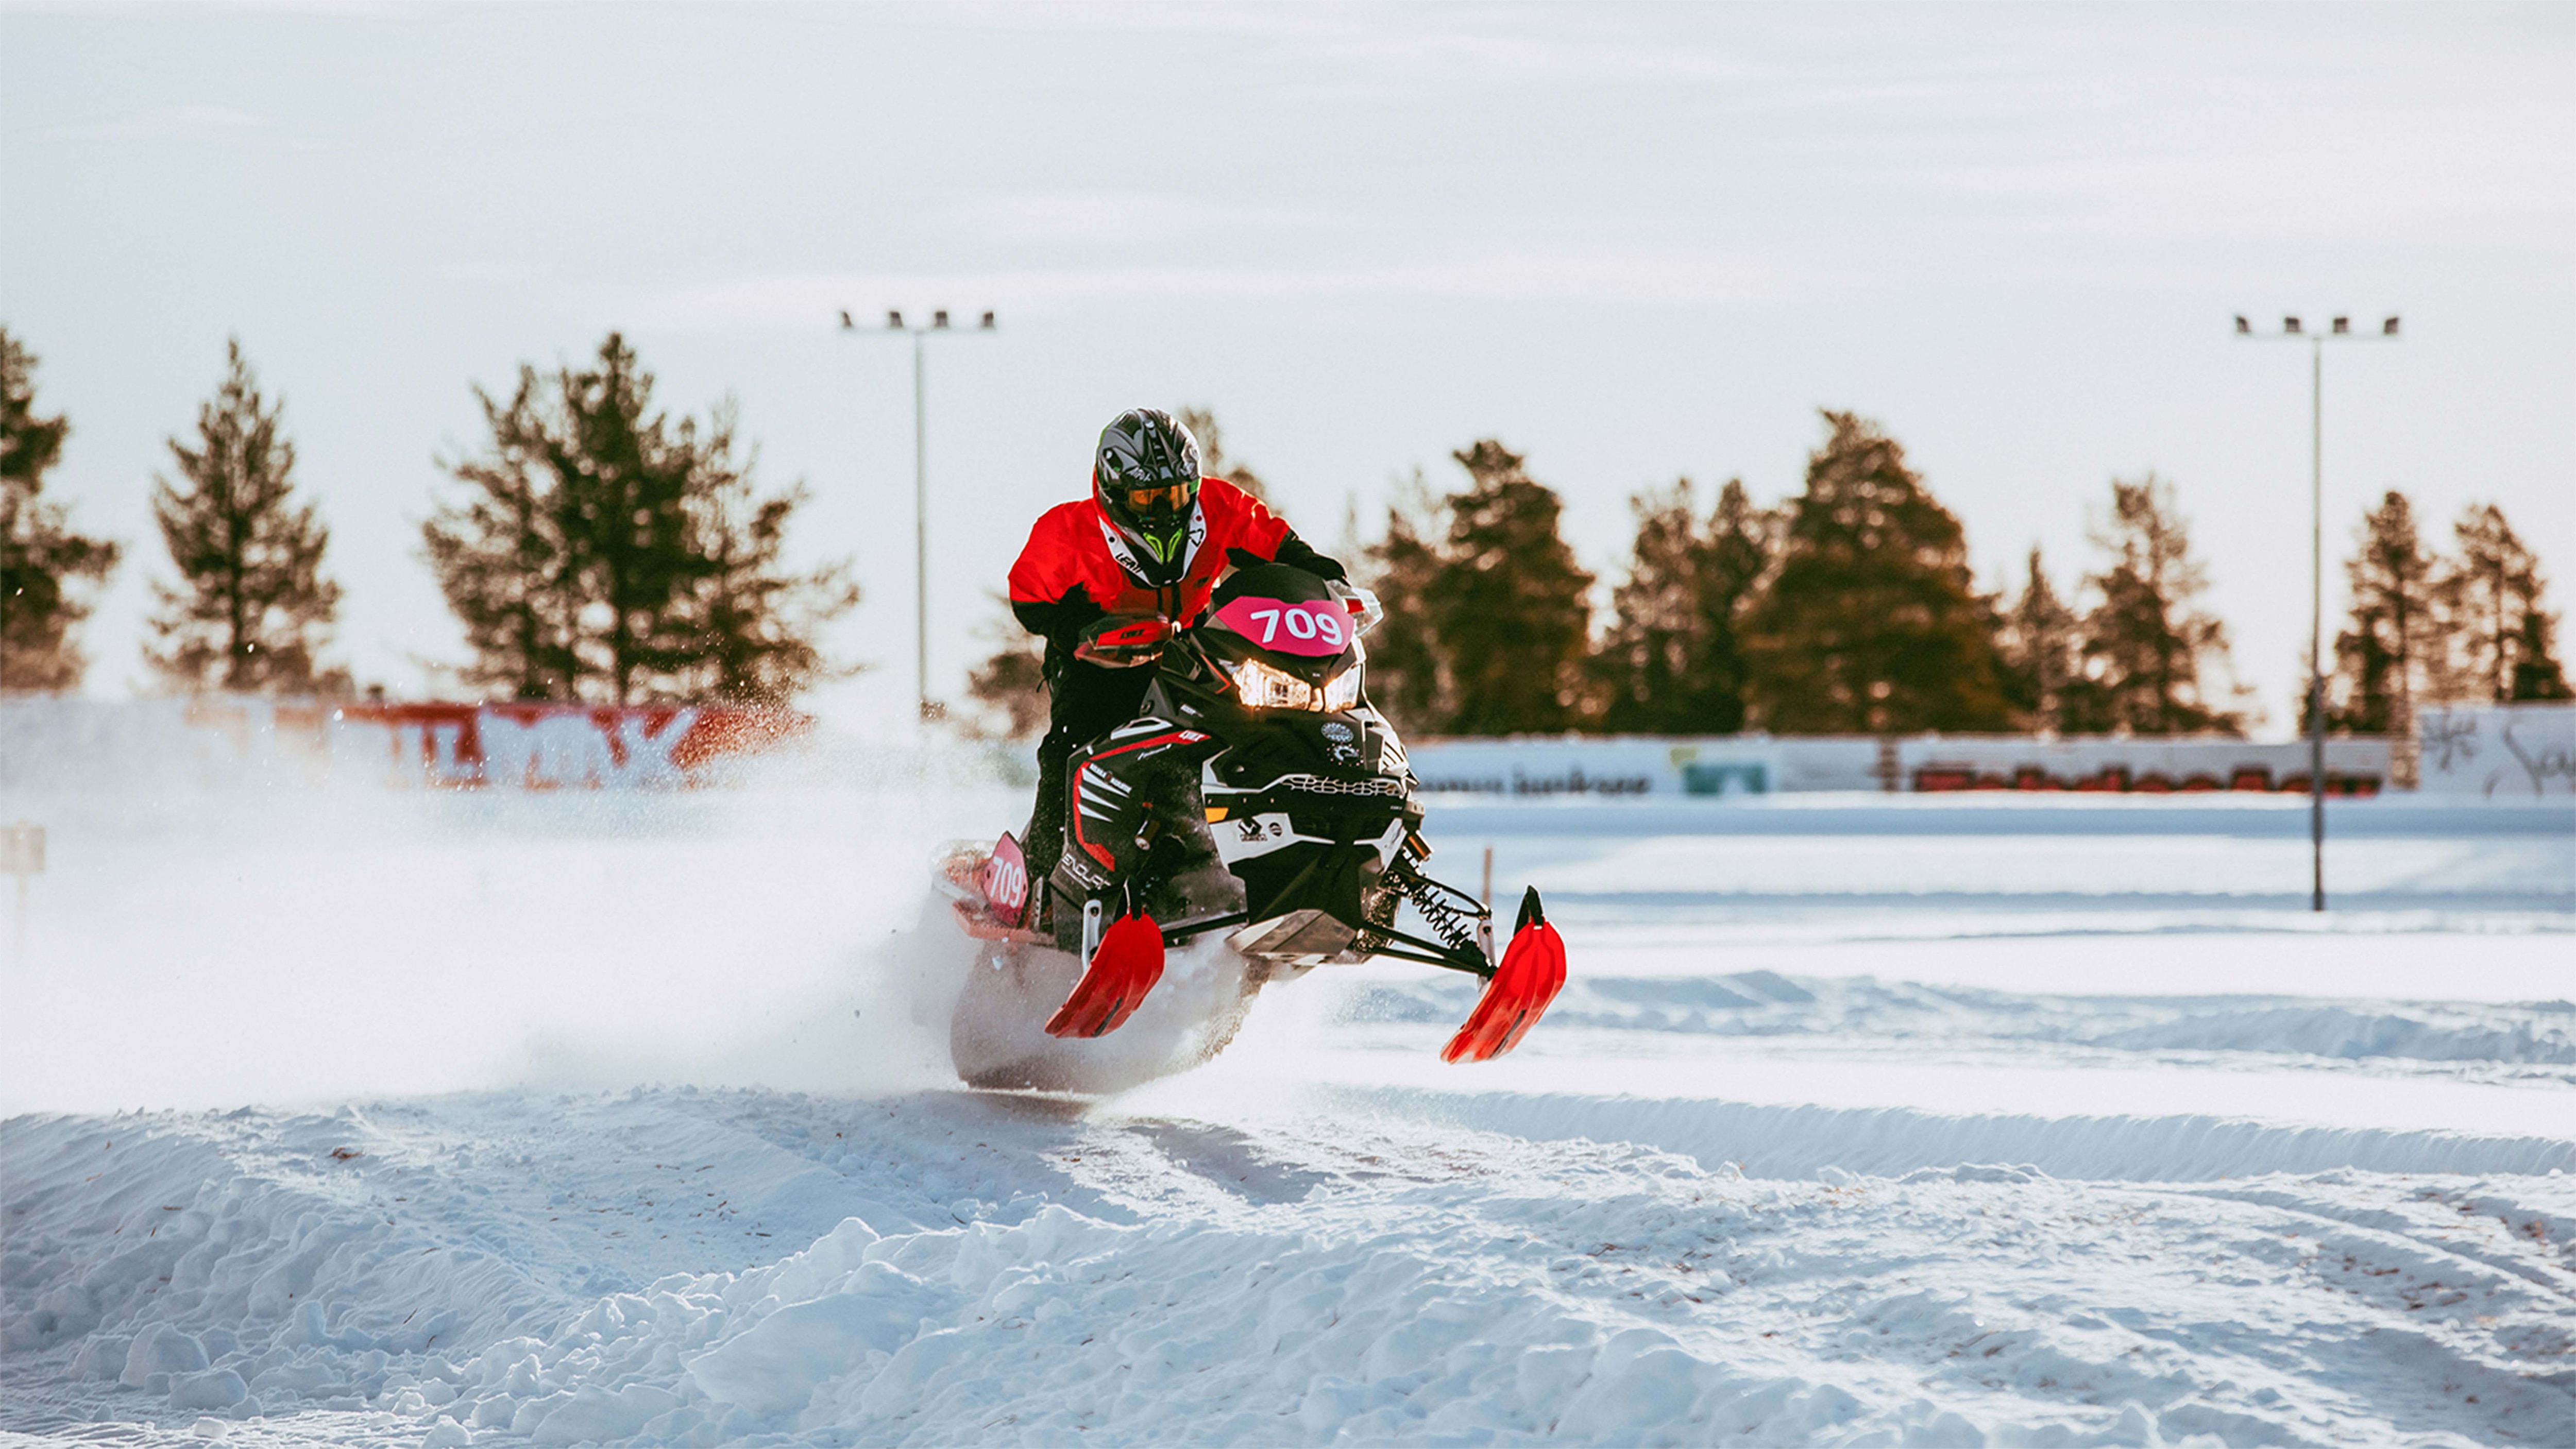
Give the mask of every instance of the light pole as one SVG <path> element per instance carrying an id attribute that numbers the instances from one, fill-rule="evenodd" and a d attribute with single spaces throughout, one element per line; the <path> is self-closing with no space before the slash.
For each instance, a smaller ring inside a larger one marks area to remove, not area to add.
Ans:
<path id="1" fill-rule="evenodd" d="M 2312 595 L 2311 674 L 2308 702 L 2311 768 L 2310 773 L 2312 860 L 2312 911 L 2325 911 L 2323 851 L 2325 832 L 2325 703 L 2322 652 L 2322 348 L 2327 341 L 2399 340 L 2400 318 L 2388 315 L 2377 333 L 2352 331 L 2349 316 L 2333 316 L 2328 331 L 2308 332 L 2297 315 L 2285 316 L 2278 333 L 2257 333 L 2244 315 L 2234 316 L 2234 335 L 2244 340 L 2277 340 L 2309 343 L 2312 351 Z"/>
<path id="2" fill-rule="evenodd" d="M 940 710 L 928 693 L 927 632 L 928 607 L 927 568 L 926 383 L 925 339 L 930 335 L 961 333 L 970 329 L 952 328 L 948 310 L 935 310 L 926 326 L 907 326 L 902 311 L 888 310 L 884 327 L 876 335 L 909 335 L 913 344 L 916 534 L 916 670 L 919 716 L 926 721 L 939 717 Z M 974 332 L 991 333 L 997 329 L 996 312 L 984 311 Z M 853 333 L 860 331 L 848 309 L 838 313 L 841 330 Z"/>

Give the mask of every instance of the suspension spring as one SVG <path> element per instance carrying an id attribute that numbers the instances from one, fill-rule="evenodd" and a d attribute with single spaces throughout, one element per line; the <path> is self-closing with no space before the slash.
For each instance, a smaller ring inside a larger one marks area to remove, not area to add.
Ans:
<path id="1" fill-rule="evenodd" d="M 1482 957 L 1474 924 L 1482 914 L 1481 908 L 1472 914 L 1453 905 L 1448 898 L 1453 893 L 1417 873 L 1407 871 L 1402 889 L 1425 920 L 1452 949 Z"/>

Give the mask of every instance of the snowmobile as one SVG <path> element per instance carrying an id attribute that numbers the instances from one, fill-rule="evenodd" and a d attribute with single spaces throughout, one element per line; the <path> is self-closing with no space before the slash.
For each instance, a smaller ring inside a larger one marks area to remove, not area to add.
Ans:
<path id="1" fill-rule="evenodd" d="M 944 847 L 933 874 L 964 932 L 983 944 L 952 1017 L 951 1055 L 963 1080 L 976 1087 L 1107 1090 L 1202 1062 L 1227 1044 L 1261 986 L 1293 979 L 1321 965 L 1388 959 L 1466 973 L 1484 982 L 1476 1006 L 1440 1054 L 1449 1062 L 1489 1060 L 1516 1047 L 1565 982 L 1565 950 L 1533 887 L 1521 901 L 1513 934 L 1497 960 L 1489 904 L 1425 874 L 1424 812 L 1401 740 L 1364 694 L 1362 636 L 1382 615 L 1369 591 L 1240 554 L 1196 627 L 1178 631 L 1159 617 L 1109 621 L 1094 637 L 1110 647 L 1162 649 L 1136 719 L 1071 756 L 1063 850 L 1050 874 L 1032 881 L 1017 837 Z M 1124 1055 L 1102 1041 L 1148 1004 L 1176 947 L 1193 970 L 1154 999 L 1174 998 L 1157 1044 Z"/>

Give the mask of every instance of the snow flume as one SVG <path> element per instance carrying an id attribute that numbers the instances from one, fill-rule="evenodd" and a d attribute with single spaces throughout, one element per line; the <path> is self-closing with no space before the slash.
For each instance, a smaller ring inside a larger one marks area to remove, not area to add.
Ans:
<path id="1" fill-rule="evenodd" d="M 924 865 L 937 840 L 1011 824 L 1022 798 L 921 763 L 852 776 L 807 762 L 734 790 L 610 799 L 85 790 L 32 798 L 54 840 L 10 973 L 1 1144 L 0 1433 L 210 1436 L 247 1444 L 1334 1442 L 2549 1442 L 2576 1422 L 2565 1375 L 2576 1224 L 2576 1008 L 2565 1002 L 2576 822 L 2556 814 L 2354 806 L 2349 906 L 2319 926 L 2297 908 L 2304 842 L 2269 802 L 2142 805 L 2124 832 L 1988 805 L 1946 816 L 1868 799 L 1617 813 L 1616 805 L 1433 806 L 1445 840 L 1496 844 L 1498 886 L 1540 885 L 1577 964 L 1547 1023 L 1506 1060 L 1462 1069 L 1436 1059 L 1477 985 L 1369 967 L 1267 995 L 1211 1065 L 1104 1098 L 964 1091 L 946 1067 L 947 1008 L 970 954 L 926 907 Z"/>

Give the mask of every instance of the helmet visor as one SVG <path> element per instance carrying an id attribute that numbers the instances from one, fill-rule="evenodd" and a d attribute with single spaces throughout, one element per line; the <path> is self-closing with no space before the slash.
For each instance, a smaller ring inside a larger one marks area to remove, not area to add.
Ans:
<path id="1" fill-rule="evenodd" d="M 1158 515 L 1168 516 L 1180 513 L 1186 509 L 1197 491 L 1196 485 L 1187 483 L 1174 483 L 1169 485 L 1125 487 L 1114 490 L 1115 496 L 1130 516 L 1142 518 Z"/>

